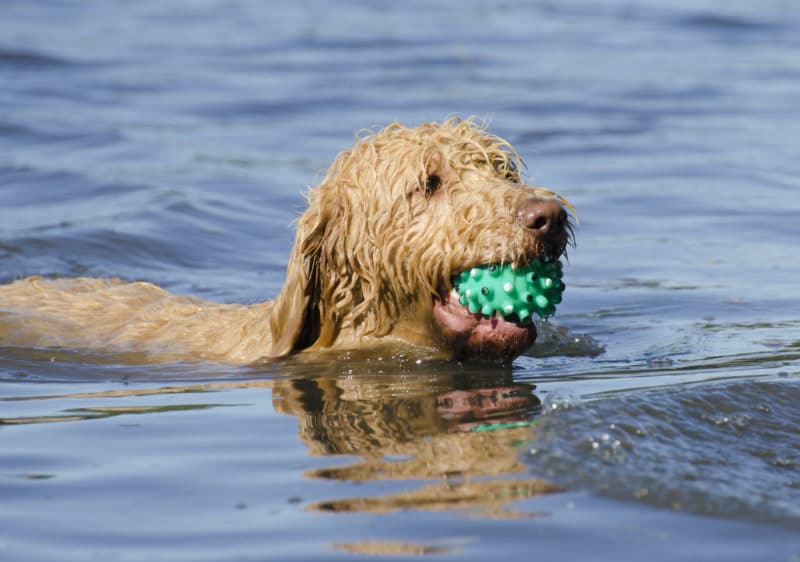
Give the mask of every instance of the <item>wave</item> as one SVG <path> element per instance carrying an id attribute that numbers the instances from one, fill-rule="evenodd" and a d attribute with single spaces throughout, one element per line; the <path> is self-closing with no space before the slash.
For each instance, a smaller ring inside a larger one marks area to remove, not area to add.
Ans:
<path id="1" fill-rule="evenodd" d="M 706 515 L 740 518 L 800 527 L 800 441 L 797 437 L 797 428 L 800 424 L 800 379 L 780 377 L 773 380 L 750 380 L 656 390 L 611 397 L 568 407 L 554 415 L 546 416 L 537 433 L 537 439 L 527 458 L 533 472 L 563 486 L 588 489 L 601 494 Z"/>

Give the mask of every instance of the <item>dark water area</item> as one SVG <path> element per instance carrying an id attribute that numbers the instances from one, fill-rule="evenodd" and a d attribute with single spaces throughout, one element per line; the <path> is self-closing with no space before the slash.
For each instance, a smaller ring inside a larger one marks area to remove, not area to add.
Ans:
<path id="1" fill-rule="evenodd" d="M 511 367 L 441 364 L 407 354 L 336 356 L 323 365 L 298 359 L 236 368 L 202 363 L 151 365 L 139 357 L 72 350 L 0 347 L 0 560 L 329 560 L 418 558 L 478 560 L 524 555 L 569 560 L 796 560 L 800 559 L 800 259 L 800 8 L 794 1 L 550 2 L 339 3 L 22 1 L 4 0 L 0 6 L 0 283 L 31 275 L 116 277 L 153 282 L 175 292 L 221 302 L 253 303 L 273 298 L 280 287 L 304 193 L 360 129 L 476 115 L 524 157 L 530 181 L 560 191 L 577 209 L 580 224 L 564 270 L 568 289 L 555 317 L 541 326 L 538 344 Z"/>

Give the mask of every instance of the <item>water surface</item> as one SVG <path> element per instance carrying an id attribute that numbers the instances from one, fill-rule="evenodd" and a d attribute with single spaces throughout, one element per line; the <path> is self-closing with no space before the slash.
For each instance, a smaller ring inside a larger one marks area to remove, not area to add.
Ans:
<path id="1" fill-rule="evenodd" d="M 300 2 L 93 2 L 5 0 L 0 15 L 0 283 L 29 275 L 122 277 L 217 301 L 251 303 L 274 297 L 282 282 L 296 217 L 304 206 L 303 194 L 359 129 L 477 114 L 524 156 L 531 181 L 561 191 L 577 208 L 581 224 L 564 270 L 568 290 L 556 317 L 542 327 L 539 345 L 509 368 L 417 362 L 415 356 L 343 356 L 321 366 L 299 360 L 237 368 L 205 364 L 146 365 L 137 356 L 111 356 L 72 350 L 0 348 L 0 557 L 4 560 L 310 560 L 430 557 L 475 560 L 533 554 L 567 560 L 794 560 L 800 557 L 800 315 L 798 311 L 800 216 L 800 12 L 793 2 L 650 1 L 396 4 Z"/>

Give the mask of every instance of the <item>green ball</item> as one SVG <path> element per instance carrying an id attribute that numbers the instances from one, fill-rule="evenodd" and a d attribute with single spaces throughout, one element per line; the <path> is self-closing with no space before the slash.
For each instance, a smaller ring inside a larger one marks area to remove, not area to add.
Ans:
<path id="1" fill-rule="evenodd" d="M 545 319 L 553 315 L 556 307 L 561 301 L 564 285 L 562 281 L 562 265 L 560 261 L 553 261 L 546 263 L 537 258 L 525 266 L 515 268 L 509 264 L 496 264 L 472 268 L 453 278 L 453 284 L 459 296 L 459 302 L 474 314 L 479 313 L 488 317 L 498 312 L 505 316 L 515 315 L 522 322 L 526 321 L 535 313 Z"/>

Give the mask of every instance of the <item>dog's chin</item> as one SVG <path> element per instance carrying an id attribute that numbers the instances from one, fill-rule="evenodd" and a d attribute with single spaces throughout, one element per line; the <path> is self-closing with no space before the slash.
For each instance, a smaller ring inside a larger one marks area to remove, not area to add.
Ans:
<path id="1" fill-rule="evenodd" d="M 433 308 L 433 318 L 438 326 L 443 345 L 453 351 L 453 359 L 459 360 L 475 359 L 507 363 L 530 348 L 534 344 L 537 334 L 535 326 L 531 321 L 523 324 L 496 316 L 490 318 L 477 314 L 473 314 L 464 306 L 459 303 L 458 295 L 451 291 L 442 293 L 435 301 Z"/>

